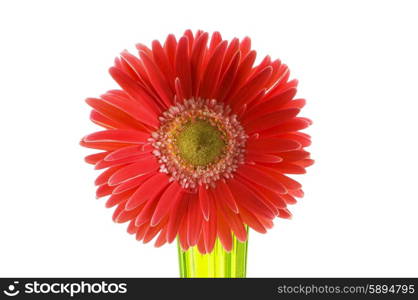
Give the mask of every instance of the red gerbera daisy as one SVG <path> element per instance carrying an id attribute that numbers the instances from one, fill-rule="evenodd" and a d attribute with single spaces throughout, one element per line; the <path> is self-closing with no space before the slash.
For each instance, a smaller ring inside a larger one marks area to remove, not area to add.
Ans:
<path id="1" fill-rule="evenodd" d="M 290 80 L 287 66 L 267 56 L 255 67 L 256 52 L 251 49 L 250 39 L 225 41 L 217 31 L 209 38 L 208 32 L 198 31 L 195 35 L 188 29 L 178 41 L 170 34 L 162 46 L 159 41 L 153 41 L 151 49 L 138 43 L 139 58 L 124 50 L 110 70 L 111 75 L 122 89 L 107 92 L 98 98 L 87 98 L 87 103 L 92 107 L 91 120 L 106 129 L 86 136 L 82 140 L 80 145 L 104 151 L 85 157 L 87 162 L 95 165 L 95 169 L 107 169 L 96 179 L 97 197 L 109 196 L 106 207 L 116 207 L 113 217 L 116 222 L 129 222 L 128 232 L 136 235 L 136 239 L 148 242 L 157 236 L 156 247 L 172 241 L 178 237 L 183 250 L 196 245 L 201 253 L 211 253 L 217 237 L 227 251 L 232 248 L 232 232 L 241 242 L 247 239 L 246 225 L 262 233 L 273 226 L 274 217 L 289 218 L 291 215 L 286 206 L 296 202 L 295 197 L 303 197 L 301 185 L 284 174 L 301 174 L 313 163 L 304 147 L 310 146 L 310 136 L 298 131 L 311 125 L 310 120 L 297 116 L 305 103 L 305 99 L 295 99 L 297 80 Z"/>

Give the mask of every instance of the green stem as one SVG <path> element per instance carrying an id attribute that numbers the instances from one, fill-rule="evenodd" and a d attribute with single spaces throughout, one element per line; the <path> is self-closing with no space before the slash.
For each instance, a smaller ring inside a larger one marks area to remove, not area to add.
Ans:
<path id="1" fill-rule="evenodd" d="M 247 250 L 248 240 L 243 243 L 237 240 L 235 236 L 233 236 L 233 249 L 228 253 L 223 247 L 219 239 L 216 240 L 214 250 L 208 254 L 201 254 L 195 245 L 186 251 L 183 251 L 178 242 L 178 249 L 180 272 L 180 277 L 185 278 L 245 278 L 246 276 Z"/>

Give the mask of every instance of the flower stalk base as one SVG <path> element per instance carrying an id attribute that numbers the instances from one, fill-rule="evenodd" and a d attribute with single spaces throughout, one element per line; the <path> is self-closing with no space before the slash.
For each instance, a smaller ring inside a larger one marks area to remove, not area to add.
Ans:
<path id="1" fill-rule="evenodd" d="M 233 240 L 233 248 L 229 253 L 223 247 L 219 239 L 217 239 L 213 251 L 208 254 L 201 254 L 196 246 L 190 248 L 186 251 L 182 250 L 179 243 L 178 245 L 178 249 L 180 272 L 180 278 L 246 278 L 247 254 L 248 238 L 246 242 L 240 242 L 234 235 Z"/>

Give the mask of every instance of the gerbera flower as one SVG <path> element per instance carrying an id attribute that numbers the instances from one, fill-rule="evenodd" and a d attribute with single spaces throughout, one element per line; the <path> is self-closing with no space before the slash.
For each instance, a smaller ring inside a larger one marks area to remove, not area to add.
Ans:
<path id="1" fill-rule="evenodd" d="M 96 180 L 97 197 L 109 196 L 106 207 L 117 206 L 112 217 L 117 223 L 129 222 L 128 232 L 146 243 L 156 237 L 156 247 L 171 242 L 177 237 L 183 250 L 196 245 L 201 253 L 211 252 L 218 237 L 226 251 L 232 249 L 232 233 L 241 241 L 247 240 L 246 225 L 262 234 L 272 227 L 274 217 L 287 218 L 291 215 L 286 205 L 296 203 L 295 197 L 303 197 L 300 183 L 284 174 L 301 174 L 313 163 L 304 147 L 310 146 L 310 136 L 299 131 L 311 125 L 310 120 L 297 116 L 305 103 L 305 99 L 295 99 L 297 80 L 289 80 L 289 69 L 279 60 L 273 60 L 268 56 L 255 66 L 256 54 L 249 39 L 225 41 L 217 31 L 209 38 L 208 32 L 198 31 L 195 35 L 188 29 L 179 40 L 170 34 L 163 45 L 158 41 L 153 41 L 151 49 L 138 43 L 139 57 L 123 51 L 109 72 L 122 89 L 109 91 L 97 98 L 87 98 L 87 103 L 92 107 L 91 120 L 105 129 L 83 137 L 81 145 L 103 151 L 86 157 L 87 162 L 95 165 L 95 169 L 104 170 Z"/>

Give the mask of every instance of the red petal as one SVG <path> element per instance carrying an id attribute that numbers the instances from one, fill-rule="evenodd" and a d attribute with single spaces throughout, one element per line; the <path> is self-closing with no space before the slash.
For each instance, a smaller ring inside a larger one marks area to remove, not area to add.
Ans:
<path id="1" fill-rule="evenodd" d="M 256 104 L 253 108 L 248 111 L 243 119 L 243 122 L 247 122 L 251 120 L 257 119 L 258 117 L 275 111 L 283 107 L 283 105 L 292 100 L 296 93 L 296 89 L 291 89 L 272 97 L 266 100 L 265 99 L 260 103 Z"/>
<path id="2" fill-rule="evenodd" d="M 141 204 L 153 199 L 155 197 L 167 187 L 169 183 L 169 177 L 165 174 L 161 173 L 157 173 L 144 182 L 135 192 L 130 198 L 126 204 L 125 210 L 130 210 L 134 209 Z"/>
<path id="3" fill-rule="evenodd" d="M 300 132 L 293 132 L 291 133 L 287 133 L 276 135 L 275 136 L 276 138 L 289 139 L 294 140 L 301 144 L 303 146 L 301 147 L 306 147 L 310 146 L 311 142 L 310 140 L 310 136 L 304 133 Z M 262 132 L 263 136 L 264 136 L 266 131 Z M 283 154 L 282 152 L 281 155 Z"/>
<path id="4" fill-rule="evenodd" d="M 95 185 L 101 185 L 107 183 L 108 179 L 118 170 L 122 167 L 123 167 L 123 165 L 121 166 L 112 167 L 108 169 L 103 172 L 97 177 L 95 181 Z"/>
<path id="5" fill-rule="evenodd" d="M 275 169 L 282 173 L 293 174 L 305 174 L 306 172 L 305 168 L 295 164 L 287 163 L 281 163 L 274 166 Z"/>
<path id="6" fill-rule="evenodd" d="M 85 161 L 90 164 L 95 164 L 99 161 L 103 159 L 110 153 L 108 152 L 99 152 L 101 153 L 97 153 L 89 155 L 85 157 Z"/>
<path id="7" fill-rule="evenodd" d="M 268 207 L 271 212 L 276 216 L 278 215 L 278 209 L 277 207 L 269 197 L 272 195 L 276 196 L 277 192 L 270 190 L 259 185 L 246 179 L 241 176 L 237 176 L 236 179 L 248 187 L 251 191 L 258 196 L 260 201 L 262 201 L 265 206 Z M 269 193 L 264 193 L 261 191 L 265 191 L 266 189 Z"/>
<path id="8" fill-rule="evenodd" d="M 140 131 L 121 129 L 114 129 L 112 130 L 106 130 L 93 133 L 88 135 L 83 138 L 85 142 L 109 142 L 132 143 L 137 143 L 143 144 L 147 142 L 147 140 L 150 136 L 149 134 L 144 132 Z"/>
<path id="9" fill-rule="evenodd" d="M 242 242 L 244 242 L 247 238 L 247 233 L 243 223 L 241 219 L 238 214 L 233 213 L 224 203 L 223 204 L 221 199 L 217 199 L 221 201 L 217 201 L 217 205 L 220 209 L 219 208 L 220 213 L 221 213 L 233 232 L 234 232 L 238 240 Z"/>
<path id="10" fill-rule="evenodd" d="M 250 103 L 259 92 L 264 86 L 267 81 L 270 77 L 273 69 L 269 66 L 262 70 L 242 87 L 237 94 L 228 100 L 234 110 L 236 110 L 242 105 Z"/>
<path id="11" fill-rule="evenodd" d="M 122 62 L 125 62 L 131 66 L 131 68 L 135 70 L 136 77 L 132 77 L 133 81 L 140 87 L 142 92 L 144 92 L 143 97 L 136 98 L 131 95 L 135 101 L 145 101 L 144 105 L 150 108 L 155 108 L 157 112 L 161 112 L 161 109 L 164 109 L 165 105 L 157 95 L 149 78 L 142 60 L 126 51 L 121 52 Z M 149 53 L 152 55 L 151 51 L 146 47 L 142 47 L 137 45 L 138 50 L 141 50 Z M 150 96 L 153 102 L 148 102 Z M 117 65 L 116 66 L 117 69 L 121 69 Z M 122 71 L 126 72 L 124 69 Z"/>
<path id="12" fill-rule="evenodd" d="M 300 166 L 304 168 L 311 166 L 314 162 L 314 160 L 310 159 L 305 159 L 300 161 L 294 162 L 294 164 Z"/>
<path id="13" fill-rule="evenodd" d="M 133 178 L 147 174 L 157 170 L 159 168 L 159 164 L 156 162 L 155 158 L 147 158 L 131 164 L 121 169 L 111 176 L 109 180 L 109 184 L 116 185 Z"/>
<path id="14" fill-rule="evenodd" d="M 306 151 L 302 150 L 297 150 L 295 151 L 291 151 L 285 152 L 280 155 L 283 159 L 283 161 L 287 162 L 291 162 L 301 160 L 306 158 L 309 157 L 310 153 Z"/>
<path id="15" fill-rule="evenodd" d="M 291 219 L 292 215 L 289 210 L 285 209 L 280 209 L 279 212 L 279 216 L 280 218 Z"/>
<path id="16" fill-rule="evenodd" d="M 183 36 L 179 41 L 177 47 L 176 56 L 175 61 L 176 59 L 176 76 L 180 78 L 182 85 L 184 95 L 187 99 L 191 97 L 192 93 L 192 85 L 191 70 L 189 54 L 188 41 L 187 37 Z"/>
<path id="17" fill-rule="evenodd" d="M 186 100 L 183 90 L 181 81 L 180 80 L 178 77 L 176 77 L 175 82 L 175 86 L 176 96 L 175 94 L 176 100 L 177 102 L 181 102 L 185 100 Z"/>
<path id="18" fill-rule="evenodd" d="M 228 185 L 239 207 L 243 206 L 250 210 L 254 213 L 262 215 L 268 218 L 274 218 L 274 214 L 264 203 L 262 199 L 250 189 L 240 182 L 235 179 L 228 179 Z"/>
<path id="19" fill-rule="evenodd" d="M 289 89 L 294 88 L 296 88 L 298 84 L 298 80 L 294 79 L 290 81 L 286 81 L 289 79 L 290 73 L 286 65 L 283 65 L 283 71 L 282 69 L 283 74 L 282 76 L 272 89 L 270 89 L 269 94 L 271 97 Z"/>
<path id="20" fill-rule="evenodd" d="M 269 202 L 277 208 L 285 208 L 287 203 L 283 200 L 282 196 L 288 195 L 286 194 L 280 194 L 264 187 L 259 185 L 250 184 L 253 185 L 253 189 L 255 189 L 262 195 L 264 200 Z"/>
<path id="21" fill-rule="evenodd" d="M 152 151 L 153 147 L 149 144 L 144 144 L 146 145 L 135 145 L 121 148 L 114 151 L 107 155 L 104 159 L 106 161 L 111 161 L 118 160 L 134 156 L 140 155 L 144 155 L 148 154 Z"/>
<path id="22" fill-rule="evenodd" d="M 216 241 L 217 233 L 217 217 L 215 205 L 211 205 L 210 210 L 210 217 L 208 221 L 204 221 L 203 224 L 202 229 L 202 233 L 205 245 L 206 251 L 207 253 L 211 253 L 214 247 Z"/>
<path id="23" fill-rule="evenodd" d="M 199 188 L 199 200 L 202 213 L 206 221 L 209 219 L 210 213 L 210 201 L 213 199 L 210 199 L 210 193 L 202 184 Z"/>
<path id="24" fill-rule="evenodd" d="M 282 194 L 286 193 L 286 189 L 281 182 L 279 182 L 272 176 L 261 169 L 254 166 L 242 165 L 238 168 L 237 173 L 250 181 L 265 187 L 271 190 Z"/>
<path id="25" fill-rule="evenodd" d="M 161 231 L 155 243 L 155 247 L 160 247 L 166 243 L 167 243 L 167 239 L 166 235 L 167 231 L 167 227 L 164 227 Z"/>
<path id="26" fill-rule="evenodd" d="M 240 206 L 240 216 L 243 221 L 243 222 L 256 231 L 261 233 L 265 233 L 267 231 L 263 224 L 261 223 L 257 217 L 244 207 L 242 206 Z"/>
<path id="27" fill-rule="evenodd" d="M 134 178 L 130 180 L 124 182 L 116 186 L 117 187 L 113 190 L 112 194 L 118 194 L 128 191 L 137 187 L 143 183 L 149 178 L 154 175 L 151 173 L 152 174 L 148 174 Z"/>
<path id="28" fill-rule="evenodd" d="M 216 31 L 212 33 L 211 39 L 209 47 L 209 52 L 211 52 L 212 53 L 217 46 L 222 42 L 222 38 L 221 34 L 217 31 Z"/>
<path id="29" fill-rule="evenodd" d="M 297 108 L 302 109 L 306 104 L 306 100 L 304 99 L 296 99 L 294 100 L 293 100 L 284 105 L 283 108 Z"/>
<path id="30" fill-rule="evenodd" d="M 252 67 L 256 58 L 256 53 L 255 51 L 251 51 L 245 56 L 242 52 L 241 57 L 243 58 L 240 64 L 236 73 L 232 87 L 228 95 L 225 99 L 226 102 L 232 104 L 230 100 L 235 93 L 241 89 L 243 83 L 248 79 L 248 75 L 249 75 L 252 69 Z"/>
<path id="31" fill-rule="evenodd" d="M 115 222 L 118 215 L 123 212 L 124 208 L 124 202 L 121 202 L 116 208 L 112 215 L 112 220 Z"/>
<path id="32" fill-rule="evenodd" d="M 96 149 L 101 150 L 112 151 L 119 148 L 129 146 L 129 144 L 121 143 L 112 143 L 94 142 L 88 142 L 88 143 L 81 140 L 80 143 L 80 145 L 84 147 Z"/>
<path id="33" fill-rule="evenodd" d="M 170 244 L 173 240 L 174 240 L 178 233 L 180 224 L 184 218 L 184 217 L 187 212 L 188 203 L 189 199 L 188 193 L 182 193 L 178 200 L 173 207 L 169 215 L 169 220 L 167 230 L 167 239 Z"/>
<path id="34" fill-rule="evenodd" d="M 282 199 L 287 203 L 285 204 L 293 205 L 291 204 L 295 204 L 297 203 L 296 199 L 292 196 L 288 194 L 284 194 L 286 195 L 281 195 Z"/>
<path id="35" fill-rule="evenodd" d="M 203 98 L 207 99 L 211 99 L 213 95 L 218 82 L 221 70 L 223 60 L 227 46 L 227 41 L 222 41 L 216 48 L 212 56 L 210 57 L 206 67 L 200 87 L 199 91 L 199 95 Z"/>
<path id="36" fill-rule="evenodd" d="M 247 123 L 243 123 L 247 133 L 259 132 L 276 126 L 281 123 L 290 119 L 294 118 L 300 111 L 299 109 L 295 108 L 291 108 L 287 109 L 278 111 L 262 116 Z"/>
<path id="37" fill-rule="evenodd" d="M 243 121 L 242 116 L 246 114 L 248 110 L 252 108 L 253 106 L 264 98 L 266 94 L 267 89 L 265 88 L 263 88 L 259 90 L 259 92 L 254 96 L 253 96 L 252 100 L 247 104 L 242 105 L 242 107 L 237 110 L 237 113 L 240 117 Z"/>
<path id="38" fill-rule="evenodd" d="M 188 30 L 185 30 L 184 34 L 182 34 L 188 38 L 189 52 L 190 54 L 191 52 L 193 47 L 194 41 L 195 40 L 194 37 L 193 33 L 190 29 L 186 29 Z"/>
<path id="39" fill-rule="evenodd" d="M 224 248 L 228 252 L 232 250 L 232 244 L 233 246 L 231 231 L 228 224 L 222 215 L 218 212 L 217 221 L 217 230 L 219 239 Z"/>
<path id="40" fill-rule="evenodd" d="M 204 239 L 201 237 L 200 237 L 197 245 L 198 249 L 201 254 L 207 254 L 207 252 L 205 246 Z"/>
<path id="41" fill-rule="evenodd" d="M 239 41 L 237 38 L 233 38 L 230 42 L 228 46 L 227 50 L 225 54 L 221 72 L 221 75 L 223 75 L 230 64 L 233 58 L 239 51 Z"/>
<path id="42" fill-rule="evenodd" d="M 114 220 L 117 223 L 124 223 L 128 221 L 130 221 L 136 218 L 138 214 L 139 213 L 143 210 L 144 206 L 140 206 L 136 208 L 136 209 L 128 211 L 124 209 L 124 210 L 115 217 Z"/>
<path id="43" fill-rule="evenodd" d="M 127 232 L 130 234 L 136 234 L 136 233 L 138 229 L 139 228 L 135 226 L 135 224 L 134 220 L 131 220 L 127 228 Z"/>
<path id="44" fill-rule="evenodd" d="M 147 243 L 151 241 L 162 229 L 163 226 L 165 226 L 165 224 L 163 224 L 167 222 L 167 219 L 164 219 L 160 224 L 154 227 L 151 226 L 148 230 L 144 237 L 143 242 L 143 243 Z"/>
<path id="45" fill-rule="evenodd" d="M 153 195 L 153 198 L 151 198 L 146 202 L 144 202 L 138 206 L 141 207 L 139 208 L 143 207 L 137 215 L 135 219 L 135 224 L 136 226 L 140 226 L 142 224 L 148 224 L 149 227 L 150 225 L 150 221 L 153 213 L 157 204 L 157 203 L 162 191 L 161 192 Z M 126 205 L 125 208 L 126 210 Z"/>
<path id="46" fill-rule="evenodd" d="M 95 169 L 97 170 L 101 169 L 120 165 L 125 164 L 133 163 L 146 159 L 151 159 L 155 158 L 152 155 L 148 154 L 139 154 L 137 155 L 117 160 L 109 161 L 103 160 L 99 162 L 95 165 Z"/>
<path id="47" fill-rule="evenodd" d="M 272 220 L 267 218 L 265 218 L 261 216 L 257 216 L 258 219 L 266 229 L 271 229 L 274 225 Z"/>
<path id="48" fill-rule="evenodd" d="M 251 39 L 249 37 L 245 37 L 241 42 L 240 45 L 240 49 L 245 56 L 249 51 L 250 53 L 251 47 Z"/>
<path id="49" fill-rule="evenodd" d="M 234 196 L 226 183 L 222 181 L 218 181 L 217 184 L 216 188 L 213 190 L 216 198 L 223 201 L 226 205 L 230 209 L 235 213 L 238 213 L 239 211 L 236 201 L 234 197 Z"/>
<path id="50" fill-rule="evenodd" d="M 159 114 L 163 111 L 157 106 L 158 100 L 150 96 L 144 88 L 139 84 L 129 77 L 122 71 L 116 68 L 112 67 L 109 71 L 114 80 L 135 100 L 142 104 L 147 106 L 147 108 Z"/>
<path id="51" fill-rule="evenodd" d="M 166 53 L 170 66 L 172 66 L 172 67 L 174 71 L 175 59 L 177 46 L 177 42 L 175 37 L 173 34 L 169 34 L 171 35 L 168 35 L 164 44 L 164 49 Z"/>
<path id="52" fill-rule="evenodd" d="M 298 190 L 301 188 L 301 184 L 287 176 L 284 175 L 273 169 L 266 167 L 258 166 L 258 167 L 266 172 L 271 176 L 281 183 L 289 190 Z"/>
<path id="53" fill-rule="evenodd" d="M 187 224 L 187 237 L 189 246 L 195 246 L 197 243 L 201 230 L 203 218 L 202 212 L 201 212 L 199 200 L 197 194 L 191 194 L 191 198 L 189 201 L 188 213 Z"/>
<path id="54" fill-rule="evenodd" d="M 187 251 L 189 247 L 187 236 L 187 222 L 186 222 L 183 220 L 179 227 L 178 238 L 180 246 L 181 247 L 183 251 Z"/>
<path id="55" fill-rule="evenodd" d="M 281 65 L 281 61 L 280 60 L 276 60 L 272 62 L 271 62 L 270 66 L 272 66 L 273 70 L 272 75 L 269 80 L 267 84 L 268 88 L 270 88 L 274 86 L 278 79 L 279 81 L 281 74 L 280 69 Z"/>
<path id="56" fill-rule="evenodd" d="M 289 193 L 290 195 L 295 197 L 302 198 L 304 196 L 304 192 L 300 189 L 296 189 L 294 190 L 290 190 Z"/>
<path id="57" fill-rule="evenodd" d="M 137 121 L 144 124 L 148 125 L 152 128 L 156 128 L 158 126 L 158 122 L 157 118 L 158 114 L 142 104 L 132 100 L 123 95 L 123 97 L 114 95 L 108 93 L 100 96 L 103 100 L 103 101 L 125 113 L 133 118 Z M 149 127 L 143 126 L 145 131 L 150 132 Z"/>
<path id="58" fill-rule="evenodd" d="M 290 85 L 292 86 L 287 85 L 290 74 L 289 69 L 286 64 L 281 64 L 278 69 L 277 73 L 275 76 L 275 81 L 273 85 L 270 89 L 267 96 L 266 100 L 268 100 L 268 98 L 278 94 L 283 91 L 285 90 L 285 86 L 291 87 L 295 87 L 297 86 L 297 82 L 296 80 L 296 85 Z"/>
<path id="59" fill-rule="evenodd" d="M 134 128 L 135 129 L 144 128 L 145 131 L 145 129 L 144 125 L 139 123 L 139 122 L 133 126 L 116 121 L 109 118 L 103 115 L 95 110 L 92 110 L 90 114 L 90 120 L 97 125 L 98 125 L 107 129 L 117 129 L 115 128 L 124 129 L 130 129 Z"/>
<path id="60" fill-rule="evenodd" d="M 170 183 L 169 187 L 166 189 L 159 200 L 151 220 L 150 225 L 153 226 L 157 225 L 169 212 L 177 203 L 181 198 L 183 190 L 181 186 L 175 181 L 175 182 Z"/>
<path id="61" fill-rule="evenodd" d="M 172 90 L 174 90 L 174 82 L 175 74 L 173 69 L 169 62 L 168 58 L 162 46 L 159 41 L 155 40 L 152 43 L 153 60 L 154 59 L 156 65 L 158 66 L 161 71 L 163 75 L 165 75 L 166 80 Z"/>
<path id="62" fill-rule="evenodd" d="M 149 224 L 145 223 L 146 224 L 143 224 L 139 226 L 138 225 L 138 229 L 136 235 L 136 240 L 138 240 L 139 241 L 143 239 L 146 233 L 150 227 L 149 228 Z"/>
<path id="63" fill-rule="evenodd" d="M 99 186 L 96 191 L 96 197 L 98 198 L 110 195 L 112 192 L 114 188 L 115 187 L 112 187 L 107 184 L 102 184 L 104 185 Z"/>
<path id="64" fill-rule="evenodd" d="M 114 59 L 114 66 L 119 69 L 126 73 L 127 75 L 136 81 L 138 81 L 142 82 L 142 80 L 141 76 L 133 66 L 125 60 L 118 57 Z"/>
<path id="65" fill-rule="evenodd" d="M 257 140 L 252 141 L 248 141 L 247 146 L 248 151 L 251 152 L 264 154 L 265 153 L 277 153 L 301 149 L 301 145 L 297 142 L 293 140 L 282 139 L 276 138 L 262 138 Z"/>
<path id="66" fill-rule="evenodd" d="M 231 62 L 225 71 L 223 76 L 220 80 L 219 86 L 217 90 L 218 90 L 218 94 L 215 95 L 215 99 L 218 99 L 218 101 L 223 101 L 226 96 L 230 90 L 234 81 L 238 68 L 239 62 L 241 58 L 240 52 L 237 52 L 232 59 Z"/>
<path id="67" fill-rule="evenodd" d="M 301 130 L 307 128 L 310 124 L 306 119 L 302 118 L 294 118 L 294 119 L 286 121 L 273 128 L 260 132 L 263 136 L 275 136 L 284 133 Z"/>
<path id="68" fill-rule="evenodd" d="M 173 104 L 173 93 L 165 79 L 164 76 L 159 69 L 154 63 L 150 56 L 141 50 L 139 53 L 142 60 L 146 69 L 148 76 L 151 82 L 157 93 L 168 108 Z"/>
<path id="69" fill-rule="evenodd" d="M 125 201 L 132 195 L 133 191 L 128 191 L 123 193 L 117 194 L 112 194 L 108 199 L 106 202 L 105 206 L 108 208 L 112 207 L 123 202 L 127 202 Z"/>
<path id="70" fill-rule="evenodd" d="M 284 160 L 280 157 L 275 155 L 268 154 L 254 153 L 247 153 L 246 156 L 246 161 L 249 162 L 258 162 L 275 164 L 280 162 Z"/>
<path id="71" fill-rule="evenodd" d="M 153 53 L 150 48 L 149 48 L 145 45 L 141 43 L 138 43 L 135 45 L 137 50 L 140 51 L 142 51 L 150 55 L 154 54 Z"/>
<path id="72" fill-rule="evenodd" d="M 265 56 L 261 62 L 252 70 L 252 74 L 249 79 L 253 79 L 259 72 L 269 66 L 270 66 L 271 62 L 271 58 L 268 54 L 267 56 Z"/>
<path id="73" fill-rule="evenodd" d="M 197 38 L 192 50 L 191 59 L 191 67 L 192 77 L 194 81 L 193 84 L 193 94 L 195 97 L 198 96 L 198 88 L 200 84 L 202 62 L 205 55 L 207 42 L 208 40 L 208 33 L 205 32 Z"/>
<path id="74" fill-rule="evenodd" d="M 130 128 L 142 130 L 144 129 L 144 125 L 140 122 L 132 117 L 128 114 L 121 110 L 107 103 L 101 99 L 91 98 L 87 98 L 85 102 L 95 110 L 104 116 L 117 122 L 113 126 L 118 126 L 117 124 L 122 124 L 130 127 Z M 91 116 L 93 118 L 93 112 Z"/>

